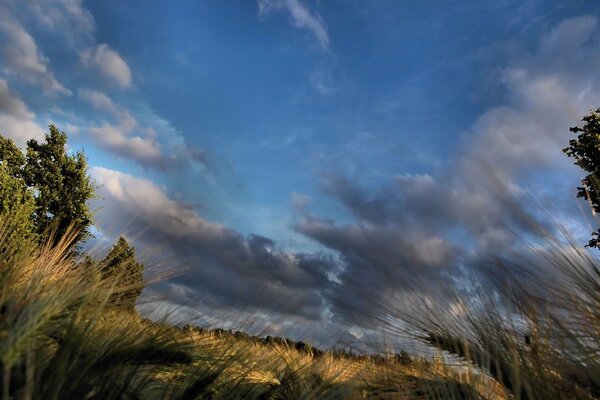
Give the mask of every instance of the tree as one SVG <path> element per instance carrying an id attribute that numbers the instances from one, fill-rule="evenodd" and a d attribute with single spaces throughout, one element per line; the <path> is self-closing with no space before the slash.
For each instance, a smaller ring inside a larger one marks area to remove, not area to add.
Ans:
<path id="1" fill-rule="evenodd" d="M 8 168 L 3 163 L 0 167 L 0 220 L 3 240 L 0 244 L 2 257 L 19 254 L 24 250 L 37 241 L 37 237 L 32 216 L 35 209 L 35 201 L 32 193 L 19 179 L 11 175 Z"/>
<path id="2" fill-rule="evenodd" d="M 45 234 L 51 229 L 57 239 L 61 237 L 70 227 L 76 229 L 79 233 L 76 242 L 85 240 L 91 236 L 89 229 L 92 223 L 92 213 L 87 203 L 94 195 L 94 186 L 88 174 L 87 160 L 83 152 L 79 152 L 69 155 L 66 150 L 67 136 L 64 132 L 60 132 L 54 125 L 49 125 L 49 132 L 45 136 L 45 142 L 41 143 L 34 139 L 28 140 L 25 156 L 19 149 L 12 140 L 0 136 L 0 161 L 5 168 L 9 176 L 18 180 L 26 188 L 32 191 L 35 202 L 35 208 L 32 214 L 34 229 L 37 234 Z"/>
<path id="3" fill-rule="evenodd" d="M 137 262 L 135 258 L 135 249 L 129 245 L 125 238 L 121 236 L 105 258 L 100 264 L 101 280 L 112 280 L 115 292 L 111 299 L 111 303 L 124 309 L 133 310 L 137 299 L 143 290 L 143 265 Z"/>
<path id="4" fill-rule="evenodd" d="M 569 146 L 562 150 L 569 156 L 575 159 L 575 164 L 588 173 L 581 181 L 582 186 L 578 187 L 577 197 L 587 200 L 595 213 L 600 212 L 600 107 L 596 110 L 591 112 L 582 119 L 584 123 L 583 127 L 571 127 L 570 132 L 579 133 L 578 138 L 569 140 Z M 593 247 L 600 248 L 600 229 L 592 233 L 592 238 L 589 240 L 588 247 Z"/>
<path id="5" fill-rule="evenodd" d="M 25 163 L 25 157 L 21 151 L 11 139 L 0 136 L 0 161 L 8 175 L 21 181 L 25 187 L 25 183 L 23 173 L 23 167 Z"/>

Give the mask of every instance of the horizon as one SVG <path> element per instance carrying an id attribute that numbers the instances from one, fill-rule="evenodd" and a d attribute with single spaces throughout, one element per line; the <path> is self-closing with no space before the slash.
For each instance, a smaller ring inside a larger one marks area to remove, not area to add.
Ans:
<path id="1" fill-rule="evenodd" d="M 84 149 L 100 196 L 91 248 L 105 249 L 124 233 L 151 268 L 170 267 L 186 271 L 145 291 L 146 297 L 158 299 L 140 309 L 174 313 L 173 320 L 231 329 L 253 317 L 250 331 L 324 344 L 374 338 L 377 333 L 347 319 L 344 308 L 360 309 L 364 296 L 383 303 L 399 294 L 412 296 L 406 277 L 426 283 L 431 296 L 442 295 L 447 282 L 464 280 L 489 258 L 504 252 L 518 252 L 522 244 L 506 233 L 509 226 L 522 235 L 531 234 L 501 194 L 508 191 L 517 205 L 543 221 L 545 210 L 536 210 L 532 195 L 584 245 L 590 231 L 591 211 L 574 197 L 582 173 L 562 151 L 583 116 L 600 105 L 600 30 L 597 6 L 585 1 L 473 1 L 450 5 L 437 2 L 264 0 L 223 2 L 132 2 L 5 0 L 0 1 L 0 132 L 23 146 L 29 138 L 41 139 L 51 123 L 69 135 L 69 151 Z"/>

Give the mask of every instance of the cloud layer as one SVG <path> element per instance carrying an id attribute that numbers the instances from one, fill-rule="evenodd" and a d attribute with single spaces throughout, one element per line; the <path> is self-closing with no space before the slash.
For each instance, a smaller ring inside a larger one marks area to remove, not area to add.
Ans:
<path id="1" fill-rule="evenodd" d="M 164 189 L 147 180 L 112 170 L 98 167 L 93 170 L 94 179 L 102 185 L 101 196 L 111 205 L 110 209 L 99 214 L 97 224 L 104 232 L 123 231 L 138 237 L 137 242 L 141 248 L 166 245 L 175 255 L 179 263 L 190 268 L 179 282 L 189 289 L 188 296 L 196 295 L 216 308 L 229 307 L 240 307 L 250 311 L 260 310 L 298 316 L 312 320 L 320 320 L 323 306 L 321 293 L 329 284 L 328 272 L 335 266 L 331 259 L 321 254 L 301 254 L 287 252 L 279 248 L 273 240 L 256 235 L 245 237 L 234 230 L 202 218 L 191 207 L 168 196 Z"/>
<path id="2" fill-rule="evenodd" d="M 436 173 L 428 175 L 400 175 L 378 190 L 364 188 L 359 177 L 351 180 L 335 174 L 326 175 L 322 190 L 345 208 L 353 218 L 352 222 L 342 223 L 312 214 L 308 209 L 299 209 L 295 230 L 340 254 L 344 267 L 338 278 L 338 288 L 328 300 L 337 306 L 336 313 L 355 313 L 363 304 L 365 314 L 382 311 L 372 308 L 373 304 L 393 306 L 403 291 L 411 291 L 419 280 L 432 296 L 439 296 L 468 270 L 474 271 L 494 256 L 518 250 L 521 243 L 512 232 L 536 236 L 524 217 L 536 219 L 537 211 L 528 207 L 531 201 L 522 185 L 531 179 L 544 177 L 563 186 L 551 187 L 555 198 L 569 197 L 576 183 L 576 171 L 561 151 L 570 138 L 569 128 L 593 107 L 600 104 L 600 84 L 595 73 L 600 67 L 600 35 L 595 17 L 583 17 L 564 21 L 541 40 L 537 49 L 501 72 L 507 92 L 507 103 L 488 110 L 475 121 L 454 158 L 445 163 Z M 552 212 L 566 212 L 563 204 Z"/>

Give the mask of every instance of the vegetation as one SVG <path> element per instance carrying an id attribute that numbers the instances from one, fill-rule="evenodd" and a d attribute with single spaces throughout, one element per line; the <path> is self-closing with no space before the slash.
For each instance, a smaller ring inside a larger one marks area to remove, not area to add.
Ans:
<path id="1" fill-rule="evenodd" d="M 115 282 L 118 293 L 111 298 L 111 303 L 117 306 L 130 310 L 134 310 L 136 300 L 142 292 L 143 286 L 143 265 L 137 262 L 135 258 L 135 249 L 129 245 L 125 238 L 121 236 L 102 262 L 97 267 L 103 280 L 107 280 Z"/>
<path id="2" fill-rule="evenodd" d="M 134 250 L 122 236 L 101 262 L 71 251 L 79 241 L 89 236 L 91 213 L 85 202 L 93 196 L 93 185 L 87 173 L 87 163 L 82 153 L 70 156 L 65 153 L 66 136 L 51 125 L 45 144 L 29 141 L 26 156 L 9 140 L 0 137 L 0 394 L 3 399 L 328 399 L 376 398 L 381 399 L 600 399 L 600 271 L 597 260 L 579 247 L 568 235 L 559 239 L 524 214 L 522 223 L 541 235 L 529 244 L 528 259 L 499 260 L 487 270 L 499 267 L 513 272 L 510 278 L 497 283 L 495 292 L 486 291 L 482 282 L 474 279 L 468 291 L 457 289 L 451 313 L 446 304 L 424 297 L 419 301 L 393 298 L 381 303 L 374 296 L 370 305 L 379 329 L 395 340 L 412 340 L 428 350 L 419 356 L 390 352 L 367 355 L 340 350 L 322 350 L 305 343 L 274 337 L 258 338 L 239 332 L 185 326 L 181 329 L 159 321 L 148 321 L 135 312 L 135 303 L 144 286 L 143 267 L 136 259 Z M 571 129 L 583 133 L 564 150 L 588 173 L 579 194 L 600 209 L 594 186 L 600 169 L 600 152 L 594 141 L 600 132 L 600 109 L 587 118 L 585 127 Z M 365 315 L 354 315 L 358 322 L 366 323 Z"/>
<path id="3" fill-rule="evenodd" d="M 575 164 L 588 173 L 581 181 L 582 186 L 577 188 L 578 190 L 577 197 L 587 200 L 595 213 L 600 212 L 600 108 L 592 112 L 581 119 L 586 123 L 581 127 L 571 127 L 570 132 L 579 133 L 578 138 L 569 140 L 569 146 L 563 150 L 568 156 L 575 159 Z M 592 233 L 592 237 L 587 246 L 600 248 L 600 229 Z"/>
<path id="4" fill-rule="evenodd" d="M 33 233 L 40 235 L 54 232 L 53 238 L 61 238 L 69 228 L 77 232 L 77 237 L 73 244 L 76 245 L 79 241 L 88 239 L 91 235 L 89 229 L 92 223 L 92 213 L 86 202 L 94 196 L 94 186 L 88 174 L 87 161 L 82 151 L 69 156 L 66 149 L 67 135 L 54 126 L 50 124 L 49 131 L 45 136 L 45 143 L 38 143 L 35 139 L 28 140 L 25 156 L 11 139 L 0 136 L 0 161 L 13 186 L 19 185 L 19 192 L 27 191 L 34 198 L 35 206 L 32 213 L 33 225 Z M 1 203 L 5 208 L 10 200 L 2 197 Z M 4 192 L 1 194 L 10 195 Z"/>

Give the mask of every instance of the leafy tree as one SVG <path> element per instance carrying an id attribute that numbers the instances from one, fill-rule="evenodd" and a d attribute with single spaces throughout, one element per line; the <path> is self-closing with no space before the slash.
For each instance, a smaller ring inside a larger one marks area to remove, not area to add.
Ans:
<path id="1" fill-rule="evenodd" d="M 87 203 L 94 195 L 94 186 L 88 174 L 87 160 L 83 152 L 77 152 L 71 156 L 66 152 L 67 136 L 64 132 L 60 132 L 54 125 L 49 125 L 49 132 L 45 136 L 45 142 L 41 143 L 34 139 L 28 140 L 25 156 L 19 149 L 12 140 L 0 136 L 0 161 L 5 168 L 9 176 L 16 179 L 25 187 L 33 191 L 35 206 L 32 216 L 34 225 L 34 231 L 39 235 L 51 229 L 59 239 L 71 226 L 80 232 L 76 242 L 90 238 L 89 228 L 92 223 L 92 213 Z"/>
<path id="2" fill-rule="evenodd" d="M 0 244 L 5 250 L 10 248 L 10 253 L 14 255 L 26 249 L 37 240 L 37 237 L 32 216 L 35 209 L 35 201 L 32 193 L 19 179 L 11 175 L 8 168 L 4 165 L 0 165 L 0 218 L 3 241 Z M 6 250 L 2 254 L 7 255 Z"/>
<path id="3" fill-rule="evenodd" d="M 105 258 L 100 264 L 101 279 L 112 279 L 115 284 L 115 293 L 111 300 L 111 302 L 118 306 L 129 310 L 133 310 L 137 299 L 141 293 L 143 288 L 143 265 L 137 262 L 135 258 L 135 249 L 129 245 L 125 238 L 121 236 Z"/>
<path id="4" fill-rule="evenodd" d="M 23 169 L 25 162 L 25 158 L 22 152 L 11 139 L 0 136 L 0 162 L 3 166 L 6 172 L 12 177 L 20 180 L 25 187 L 25 183 L 23 173 Z"/>
<path id="5" fill-rule="evenodd" d="M 581 181 L 582 186 L 578 187 L 577 197 L 587 200 L 595 213 L 600 212 L 600 107 L 596 111 L 592 111 L 582 119 L 584 123 L 583 127 L 571 127 L 570 132 L 579 133 L 578 138 L 569 140 L 569 146 L 562 150 L 569 156 L 575 159 L 575 164 L 588 173 Z M 600 229 L 592 233 L 592 237 L 589 241 L 588 246 L 600 248 Z"/>

